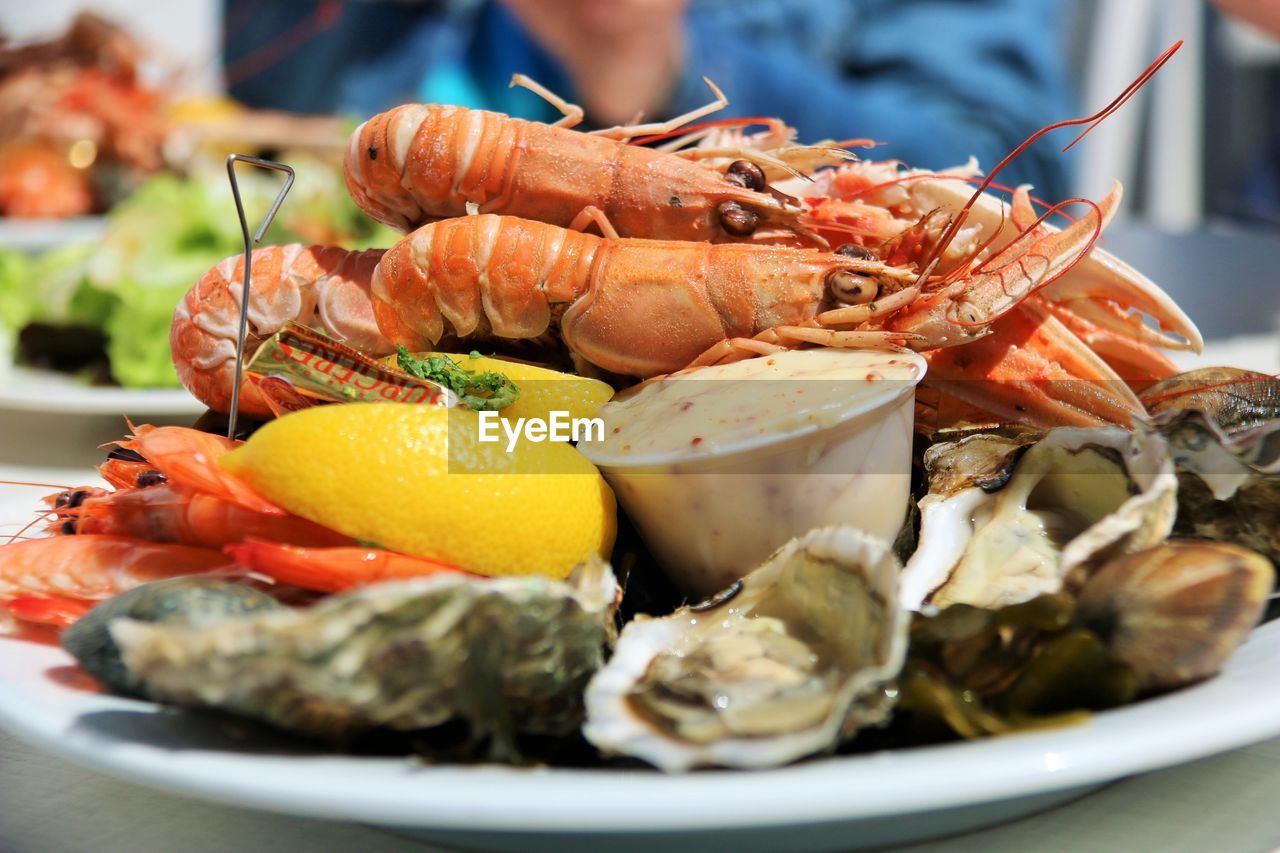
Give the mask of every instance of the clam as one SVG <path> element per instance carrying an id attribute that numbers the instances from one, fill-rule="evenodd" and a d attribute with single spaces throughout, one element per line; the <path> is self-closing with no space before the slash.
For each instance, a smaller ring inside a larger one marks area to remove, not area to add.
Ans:
<path id="1" fill-rule="evenodd" d="M 666 771 L 682 771 L 696 766 L 769 767 L 831 749 L 862 727 L 883 721 L 891 705 L 884 688 L 900 672 L 905 653 L 910 616 L 897 601 L 898 563 L 885 543 L 850 527 L 829 527 L 796 538 L 723 594 L 663 618 L 638 617 L 625 627 L 611 660 L 587 687 L 585 737 L 604 752 L 640 758 Z"/>
<path id="2" fill-rule="evenodd" d="M 1113 559 L 1096 572 L 1083 586 L 1077 602 L 1079 617 L 1103 638 L 1113 656 L 1130 667 L 1142 688 L 1172 688 L 1214 675 L 1260 620 L 1276 575 L 1269 561 L 1261 555 L 1227 543 L 1190 540 L 1170 540 L 1154 548 Z"/>
<path id="3" fill-rule="evenodd" d="M 379 584 L 323 600 L 309 608 L 249 614 L 206 625 L 149 624 L 129 619 L 115 619 L 109 626 L 132 687 L 153 698 L 181 706 L 229 711 L 311 736 L 334 740 L 379 727 L 411 732 L 459 719 L 467 723 L 476 742 L 488 741 L 491 757 L 515 758 L 514 736 L 521 733 L 564 736 L 575 732 L 582 719 L 582 689 L 603 660 L 604 647 L 612 639 L 617 587 L 610 567 L 597 559 L 580 566 L 566 583 L 538 577 L 488 579 L 454 573 Z"/>
<path id="4" fill-rule="evenodd" d="M 921 523 L 917 549 L 906 564 L 902 578 L 902 605 L 914 610 L 962 604 L 995 609 L 1061 590 L 1069 574 L 1085 570 L 1110 556 L 1151 547 L 1167 537 L 1174 523 L 1177 483 L 1163 438 L 1151 432 L 1135 434 L 1118 427 L 1054 429 L 1032 444 L 1031 439 L 978 435 L 930 448 L 924 457 L 930 492 L 920 501 Z"/>

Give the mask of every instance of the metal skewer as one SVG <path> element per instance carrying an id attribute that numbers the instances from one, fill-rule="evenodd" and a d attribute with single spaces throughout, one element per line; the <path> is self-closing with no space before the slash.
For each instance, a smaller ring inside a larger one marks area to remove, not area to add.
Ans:
<path id="1" fill-rule="evenodd" d="M 228 438 L 234 438 L 237 423 L 248 321 L 248 312 L 251 284 L 251 258 L 253 245 L 260 242 L 282 204 L 294 181 L 294 171 L 290 166 L 272 161 L 240 154 L 230 154 L 225 162 L 244 241 L 243 284 L 232 396 L 228 421 Z M 262 222 L 251 238 L 237 181 L 235 170 L 235 162 L 244 162 L 258 167 L 287 173 L 285 181 Z"/>

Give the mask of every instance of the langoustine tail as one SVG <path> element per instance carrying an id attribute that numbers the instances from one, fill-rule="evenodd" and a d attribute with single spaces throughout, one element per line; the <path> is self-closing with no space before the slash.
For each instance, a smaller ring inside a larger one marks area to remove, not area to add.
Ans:
<path id="1" fill-rule="evenodd" d="M 292 321 L 324 331 L 329 336 L 373 357 L 388 355 L 395 350 L 378 329 L 368 294 L 373 271 L 382 255 L 382 250 L 354 252 L 335 247 L 290 245 L 254 249 L 246 353 L 250 356 L 263 341 Z M 232 256 L 219 263 L 197 281 L 176 308 L 170 334 L 171 353 L 181 382 L 191 393 L 216 412 L 227 413 L 231 399 L 244 275 L 242 256 Z M 242 382 L 241 414 L 268 420 L 274 413 L 251 381 Z"/>

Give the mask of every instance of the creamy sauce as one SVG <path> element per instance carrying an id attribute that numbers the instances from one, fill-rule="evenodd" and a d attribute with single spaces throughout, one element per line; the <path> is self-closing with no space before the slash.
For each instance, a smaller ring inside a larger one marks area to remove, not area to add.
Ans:
<path id="1" fill-rule="evenodd" d="M 601 468 L 648 545 L 676 584 L 691 596 L 711 595 L 751 571 L 786 541 L 815 527 L 851 523 L 871 535 L 891 541 L 901 527 L 909 499 L 914 385 L 926 370 L 923 359 L 911 352 L 828 350 L 790 351 L 705 369 L 649 384 L 627 399 L 606 404 L 597 414 L 605 422 L 604 442 L 580 442 L 579 449 Z"/>
<path id="2" fill-rule="evenodd" d="M 923 373 L 917 356 L 897 352 L 819 349 L 786 352 L 707 368 L 649 383 L 629 398 L 604 405 L 597 414 L 605 421 L 605 440 L 582 448 L 599 465 L 640 464 L 640 458 L 692 458 L 755 446 L 792 435 L 819 430 L 910 392 Z"/>

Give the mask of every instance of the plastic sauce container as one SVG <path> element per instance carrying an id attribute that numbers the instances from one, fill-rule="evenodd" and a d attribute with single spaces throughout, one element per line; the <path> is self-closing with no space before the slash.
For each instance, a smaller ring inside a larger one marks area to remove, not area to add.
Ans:
<path id="1" fill-rule="evenodd" d="M 704 369 L 647 383 L 628 397 L 603 405 L 597 413 L 605 425 L 603 441 L 579 443 L 579 450 L 600 467 L 646 542 L 674 582 L 691 596 L 716 593 L 753 569 L 789 539 L 817 527 L 838 523 L 854 524 L 870 534 L 892 541 L 903 523 L 909 502 L 914 388 L 927 370 L 923 358 L 909 351 L 814 349 L 784 352 Z"/>

